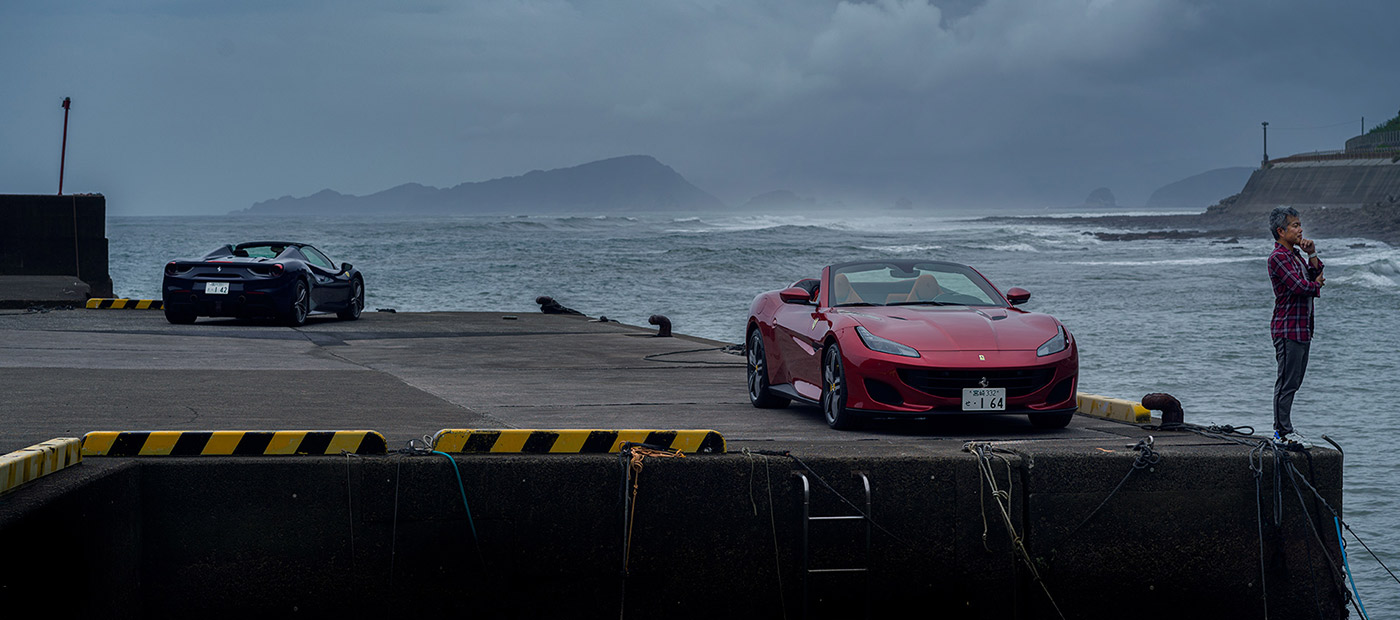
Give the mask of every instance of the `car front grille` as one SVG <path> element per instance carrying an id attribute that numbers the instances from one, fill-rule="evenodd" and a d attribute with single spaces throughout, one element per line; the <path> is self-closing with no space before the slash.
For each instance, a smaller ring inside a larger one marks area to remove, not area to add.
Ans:
<path id="1" fill-rule="evenodd" d="M 1024 396 L 1043 388 L 1053 378 L 1054 369 L 1050 367 L 1034 368 L 973 370 L 917 369 L 902 369 L 898 371 L 901 380 L 909 386 L 926 393 L 943 398 L 961 398 L 963 389 L 983 387 L 982 379 L 986 379 L 985 387 L 1006 388 L 1008 397 Z"/>

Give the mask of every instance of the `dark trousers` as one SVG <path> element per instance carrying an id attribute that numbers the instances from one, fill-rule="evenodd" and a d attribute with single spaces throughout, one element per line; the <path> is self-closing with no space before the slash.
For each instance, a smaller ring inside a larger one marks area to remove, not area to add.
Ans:
<path id="1" fill-rule="evenodd" d="M 1295 394 L 1300 386 L 1304 377 L 1309 357 L 1310 342 L 1302 342 L 1284 338 L 1273 338 L 1278 368 L 1278 374 L 1274 391 L 1274 428 L 1281 436 L 1294 431 L 1291 421 L 1291 410 Z"/>

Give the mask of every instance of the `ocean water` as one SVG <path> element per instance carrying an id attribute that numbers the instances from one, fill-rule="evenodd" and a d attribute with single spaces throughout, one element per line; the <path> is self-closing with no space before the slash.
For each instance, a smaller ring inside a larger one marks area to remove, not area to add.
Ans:
<path id="1" fill-rule="evenodd" d="M 1247 425 L 1269 433 L 1275 365 L 1268 329 L 1273 300 L 1264 262 L 1273 245 L 1263 225 L 1257 238 L 1102 242 L 1089 233 L 1126 231 L 1087 227 L 1084 222 L 998 223 L 967 217 L 741 215 L 728 214 L 696 217 L 513 217 L 361 218 L 109 217 L 110 270 L 118 296 L 159 299 L 162 267 L 167 260 L 198 256 L 225 243 L 274 239 L 310 242 L 338 261 L 350 261 L 366 275 L 367 310 L 537 312 L 536 296 L 547 295 L 586 314 L 644 326 L 652 313 L 669 316 L 676 332 L 740 343 L 748 305 L 756 294 L 819 275 L 823 265 L 864 258 L 927 258 L 972 264 L 1002 290 L 1017 285 L 1032 292 L 1027 309 L 1056 315 L 1078 339 L 1081 355 L 1081 391 L 1137 400 L 1149 392 L 1169 392 L 1182 401 L 1189 422 Z M 1319 443 L 1324 432 L 1346 448 L 1344 512 L 1349 523 L 1392 569 L 1400 569 L 1400 501 L 1396 495 L 1400 455 L 1388 446 L 1400 436 L 1400 320 L 1400 248 L 1362 238 L 1320 238 L 1316 242 L 1327 267 L 1327 283 L 1317 304 L 1316 333 L 1307 376 L 1294 404 L 1295 426 Z M 1362 599 L 1374 618 L 1400 615 L 1400 587 L 1354 542 L 1348 549 Z"/>

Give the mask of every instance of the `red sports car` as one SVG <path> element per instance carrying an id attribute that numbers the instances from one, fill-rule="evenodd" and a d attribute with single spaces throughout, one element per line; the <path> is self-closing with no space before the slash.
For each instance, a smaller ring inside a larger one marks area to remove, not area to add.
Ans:
<path id="1" fill-rule="evenodd" d="M 1035 426 L 1060 429 L 1069 423 L 1076 409 L 1077 347 L 1073 337 L 1055 317 L 1016 308 L 1029 299 L 1029 291 L 1012 287 L 1004 295 L 974 268 L 954 263 L 917 260 L 890 260 L 836 264 L 823 269 L 820 279 L 802 279 L 789 288 L 758 295 L 751 305 L 746 333 L 748 389 L 753 406 L 763 408 L 783 407 L 794 401 L 819 405 L 832 429 L 849 429 L 864 415 L 929 415 L 970 412 L 1027 414 Z"/>

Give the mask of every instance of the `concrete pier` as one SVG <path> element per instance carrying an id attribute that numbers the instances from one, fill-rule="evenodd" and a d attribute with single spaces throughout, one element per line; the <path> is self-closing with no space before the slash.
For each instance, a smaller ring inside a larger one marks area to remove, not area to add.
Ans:
<path id="1" fill-rule="evenodd" d="M 481 313 L 367 314 L 357 322 L 317 316 L 299 330 L 255 322 L 203 319 L 191 326 L 169 325 L 158 311 L 76 310 L 39 313 L 0 310 L 0 453 L 95 430 L 374 429 L 389 438 L 388 456 L 93 457 L 0 496 L 0 597 L 9 609 L 28 609 L 56 587 L 86 611 L 118 618 L 244 612 L 317 617 L 374 617 L 409 609 L 432 618 L 469 614 L 502 617 L 716 616 L 775 617 L 852 617 L 910 612 L 960 618 L 1244 617 L 1268 617 L 1342 617 L 1343 603 L 1324 549 L 1336 556 L 1335 535 L 1316 542 L 1309 524 L 1331 525 L 1330 516 L 1305 486 L 1300 503 L 1280 462 L 1266 458 L 1256 479 L 1248 446 L 1186 432 L 1162 432 L 1080 415 L 1064 430 L 1037 430 L 1020 416 L 975 416 L 927 420 L 877 420 L 858 432 L 831 432 L 813 407 L 757 410 L 746 402 L 743 360 L 720 343 L 687 337 L 654 338 L 650 329 L 555 315 Z M 715 429 L 727 437 L 729 453 L 645 459 L 635 478 L 617 455 L 440 455 L 391 452 L 443 428 Z M 872 483 L 869 551 L 863 520 L 810 523 L 810 567 L 868 567 L 869 573 L 802 573 L 802 487 L 797 471 L 808 475 L 812 515 L 855 513 L 820 480 L 864 510 L 860 473 Z M 1341 455 L 1316 449 L 1291 461 L 1331 506 L 1341 508 Z M 1150 434 L 1157 459 L 1149 464 L 1133 447 Z M 986 461 L 964 448 L 968 441 L 992 445 Z M 1276 492 L 1283 500 L 1276 525 L 1272 508 Z M 1004 517 L 991 484 L 1009 505 Z"/>
<path id="2" fill-rule="evenodd" d="M 9 276 L 67 276 L 84 281 L 94 297 L 111 297 L 113 284 L 108 273 L 108 241 L 106 237 L 106 199 L 101 195 L 0 195 L 0 279 Z M 35 288 L 33 281 L 19 284 L 22 288 L 11 290 L 0 280 L 0 308 L 26 307 L 6 301 L 38 302 L 51 305 L 61 305 L 69 301 L 68 284 L 47 288 Z M 14 294 L 49 291 L 59 293 L 55 296 L 35 299 Z"/>

